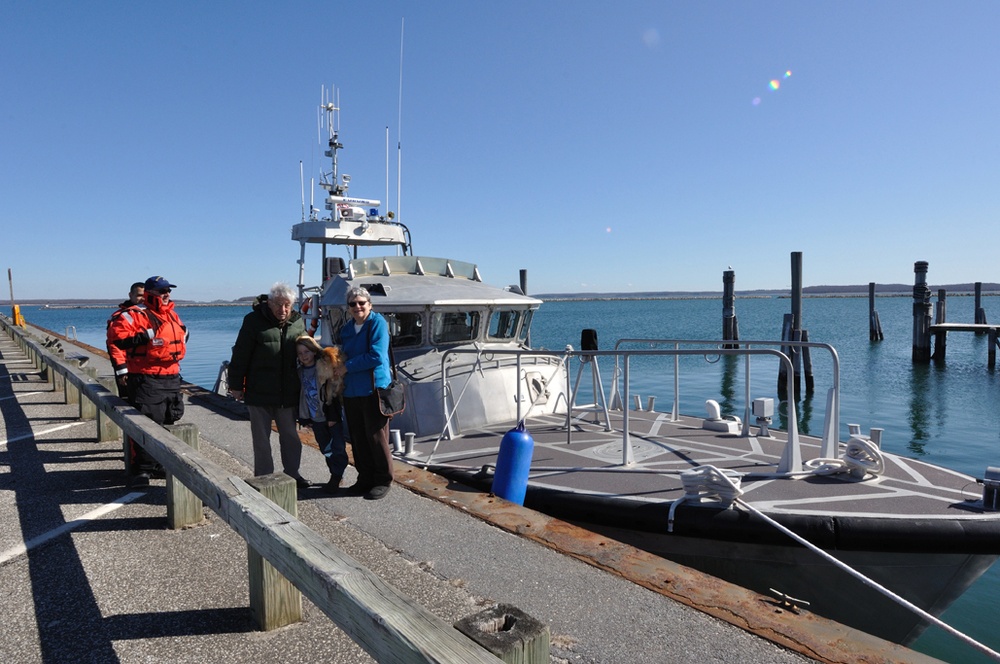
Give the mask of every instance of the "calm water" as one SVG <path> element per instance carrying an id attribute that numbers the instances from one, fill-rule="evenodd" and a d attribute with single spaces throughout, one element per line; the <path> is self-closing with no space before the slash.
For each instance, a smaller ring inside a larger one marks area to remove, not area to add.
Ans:
<path id="1" fill-rule="evenodd" d="M 846 439 L 847 422 L 884 429 L 882 446 L 890 452 L 917 457 L 980 477 L 988 465 L 1000 465 L 1000 408 L 996 407 L 1000 376 L 986 369 L 987 337 L 958 332 L 949 336 L 946 364 L 915 366 L 910 361 L 912 342 L 912 300 L 907 297 L 879 298 L 876 303 L 886 338 L 883 342 L 868 341 L 868 298 L 808 298 L 803 303 L 803 324 L 813 341 L 834 345 L 841 359 L 841 439 Z M 619 338 L 718 339 L 721 335 L 722 299 L 699 300 L 555 302 L 545 304 L 534 319 L 532 341 L 534 346 L 561 350 L 568 344 L 579 347 L 581 329 L 596 328 L 601 348 L 610 350 Z M 189 352 L 181 367 L 185 380 L 212 388 L 248 308 L 240 306 L 178 307 L 179 314 L 191 331 Z M 718 400 L 729 413 L 744 415 L 744 362 L 712 356 L 682 359 L 681 412 L 701 415 L 706 398 Z M 943 620 L 996 650 L 1000 650 L 1000 635 L 992 599 L 1000 595 L 1000 566 L 995 566 L 944 614 Z M 72 325 L 81 341 L 103 349 L 106 319 L 110 312 L 102 309 L 47 309 L 23 307 L 28 322 L 62 333 Z M 790 311 L 790 299 L 737 299 L 736 309 L 742 340 L 780 338 L 783 315 Z M 801 431 L 819 435 L 824 418 L 826 390 L 831 386 L 831 362 L 824 352 L 812 351 L 816 393 L 799 401 Z M 657 397 L 657 410 L 668 410 L 673 396 L 672 363 L 651 361 L 633 363 L 634 394 Z M 914 647 L 948 662 L 991 661 L 932 628 Z M 776 396 L 777 362 L 766 358 L 752 362 L 752 397 Z M 948 317 L 955 322 L 974 320 L 972 297 L 951 297 Z M 1000 300 L 987 296 L 983 301 L 988 321 L 1000 321 Z M 602 362 L 601 373 L 607 390 L 610 386 L 612 366 Z M 589 376 L 580 383 L 589 386 Z"/>

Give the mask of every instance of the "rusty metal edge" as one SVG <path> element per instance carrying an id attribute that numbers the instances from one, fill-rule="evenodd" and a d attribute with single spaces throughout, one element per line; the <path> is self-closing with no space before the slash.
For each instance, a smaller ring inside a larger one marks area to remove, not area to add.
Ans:
<path id="1" fill-rule="evenodd" d="M 793 612 L 782 607 L 773 599 L 584 529 L 489 494 L 482 493 L 422 469 L 397 461 L 394 468 L 396 482 L 414 492 L 439 501 L 509 532 L 531 540 L 613 574 L 733 625 L 788 649 L 821 662 L 833 664 L 852 663 L 876 664 L 901 663 L 928 664 L 940 660 L 805 611 Z"/>

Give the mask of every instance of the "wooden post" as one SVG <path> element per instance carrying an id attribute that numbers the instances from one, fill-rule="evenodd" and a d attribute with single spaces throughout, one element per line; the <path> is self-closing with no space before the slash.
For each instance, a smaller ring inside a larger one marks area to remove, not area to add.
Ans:
<path id="1" fill-rule="evenodd" d="M 929 331 L 931 316 L 930 291 L 926 281 L 928 266 L 927 261 L 918 261 L 914 263 L 915 283 L 913 290 L 913 333 L 912 362 L 929 362 L 931 354 L 930 332 Z"/>
<path id="2" fill-rule="evenodd" d="M 870 341 L 880 341 L 884 339 L 883 333 L 879 318 L 879 315 L 875 307 L 875 282 L 869 282 L 869 313 Z"/>
<path id="3" fill-rule="evenodd" d="M 997 329 L 996 327 L 990 327 L 988 334 L 988 368 L 992 370 L 995 368 L 996 358 L 996 352 L 998 340 Z"/>
<path id="4" fill-rule="evenodd" d="M 175 530 L 200 523 L 204 518 L 202 501 L 177 479 L 167 472 L 165 477 L 166 481 L 166 495 L 168 527 Z M 199 431 L 196 425 L 192 423 L 165 425 L 164 428 L 183 441 L 193 449 L 200 450 L 200 442 Z"/>
<path id="5" fill-rule="evenodd" d="M 944 360 L 946 355 L 946 345 L 947 331 L 937 331 L 934 336 L 934 351 L 932 357 L 936 360 Z M 935 324 L 943 324 L 947 322 L 946 311 L 946 293 L 945 289 L 938 289 L 938 300 L 936 304 L 935 319 Z"/>
<path id="6" fill-rule="evenodd" d="M 83 397 L 81 393 L 78 398 L 79 406 L 79 416 L 81 420 L 96 420 L 99 410 L 97 404 L 88 398 Z M 97 371 L 96 367 L 83 367 L 83 370 L 91 379 L 97 379 Z"/>
<path id="7" fill-rule="evenodd" d="M 121 430 L 107 414 L 100 410 L 97 412 L 97 438 L 98 442 L 104 442 L 118 439 L 122 435 Z M 114 376 L 100 376 L 97 381 L 109 391 L 117 395 L 117 385 Z"/>
<path id="8" fill-rule="evenodd" d="M 975 291 L 974 318 L 974 322 L 977 324 L 987 324 L 985 312 L 981 305 L 982 289 L 982 282 L 976 282 L 974 286 Z M 977 331 L 976 334 L 982 334 L 982 332 Z"/>
<path id="9" fill-rule="evenodd" d="M 802 252 L 791 252 L 791 315 L 785 319 L 783 326 L 782 340 L 791 341 L 801 341 L 802 319 Z M 780 349 L 791 359 L 793 367 L 793 387 L 796 398 L 801 392 L 801 375 L 802 357 L 801 348 L 794 346 L 784 346 Z M 778 392 L 780 398 L 786 398 L 786 378 L 783 374 L 783 366 L 779 367 Z"/>
<path id="10" fill-rule="evenodd" d="M 548 626 L 513 606 L 502 604 L 464 618 L 454 624 L 455 628 L 504 661 L 509 664 L 549 664 L 550 635 Z"/>
<path id="11" fill-rule="evenodd" d="M 723 300 L 723 319 L 722 323 L 723 331 L 723 341 L 739 340 L 738 322 L 735 310 L 735 274 L 734 270 L 730 269 L 723 272 L 723 278 L 724 287 Z M 737 348 L 738 344 L 724 344 L 723 347 L 728 349 Z"/>
<path id="12" fill-rule="evenodd" d="M 250 607 L 255 620 L 262 631 L 269 631 L 301 620 L 302 616 L 301 592 L 270 565 L 261 555 L 248 545 Z M 248 479 L 248 483 L 263 495 L 293 516 L 297 516 L 297 487 L 294 479 L 281 472 Z"/>

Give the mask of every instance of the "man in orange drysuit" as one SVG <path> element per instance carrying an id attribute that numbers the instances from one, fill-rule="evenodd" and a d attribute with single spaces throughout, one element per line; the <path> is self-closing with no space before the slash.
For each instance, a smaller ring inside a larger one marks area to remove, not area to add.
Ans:
<path id="1" fill-rule="evenodd" d="M 112 361 L 117 381 L 125 375 L 129 403 L 143 414 L 161 425 L 173 424 L 183 416 L 184 406 L 180 391 L 180 361 L 185 355 L 188 333 L 175 311 L 170 296 L 171 290 L 176 287 L 163 277 L 154 275 L 144 283 L 146 309 L 130 308 L 113 317 L 108 330 L 108 346 L 113 348 Z M 147 485 L 151 476 L 162 472 L 152 457 L 132 441 L 131 485 Z"/>

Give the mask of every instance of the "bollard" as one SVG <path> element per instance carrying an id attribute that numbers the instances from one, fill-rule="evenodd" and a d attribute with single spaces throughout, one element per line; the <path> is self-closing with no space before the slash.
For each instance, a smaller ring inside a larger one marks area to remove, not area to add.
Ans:
<path id="1" fill-rule="evenodd" d="M 482 611 L 457 621 L 454 627 L 508 664 L 545 664 L 549 662 L 550 635 L 548 626 L 511 605 L 502 604 L 493 608 Z"/>
<path id="2" fill-rule="evenodd" d="M 115 440 L 122 436 L 121 430 L 107 414 L 102 410 L 98 410 L 97 417 L 97 441 L 100 442 Z M 117 386 L 114 376 L 100 376 L 97 381 L 109 391 L 116 395 Z"/>
<path id="3" fill-rule="evenodd" d="M 404 444 L 404 452 L 407 457 L 412 455 L 414 450 L 415 436 L 415 432 L 406 432 L 404 436 L 405 443 Z"/>
<path id="4" fill-rule="evenodd" d="M 177 479 L 167 472 L 165 477 L 168 527 L 175 530 L 200 523 L 203 519 L 203 504 L 199 498 Z M 183 441 L 190 447 L 196 450 L 200 450 L 200 441 L 198 427 L 192 423 L 182 423 L 184 424 L 164 425 L 165 429 Z"/>
<path id="5" fill-rule="evenodd" d="M 248 545 L 249 591 L 251 612 L 260 629 L 264 631 L 269 631 L 302 620 L 302 609 L 301 593 L 267 561 Z M 297 487 L 294 479 L 282 472 L 247 479 L 248 484 L 293 516 L 297 516 Z"/>
<path id="6" fill-rule="evenodd" d="M 394 454 L 402 454 L 403 447 L 400 429 L 390 429 L 390 445 Z"/>

